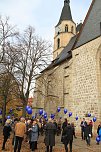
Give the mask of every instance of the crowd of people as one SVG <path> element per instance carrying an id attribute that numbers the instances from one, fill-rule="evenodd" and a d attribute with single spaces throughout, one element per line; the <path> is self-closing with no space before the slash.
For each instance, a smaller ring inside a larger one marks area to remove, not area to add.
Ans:
<path id="1" fill-rule="evenodd" d="M 70 151 L 71 152 L 72 152 L 72 148 L 73 138 L 77 138 L 75 132 L 75 127 L 74 123 L 69 123 L 67 119 L 65 119 L 63 123 L 60 118 L 59 121 L 55 120 L 52 120 L 50 117 L 47 123 L 45 120 L 46 119 L 26 119 L 22 117 L 20 119 L 16 118 L 14 120 L 8 119 L 6 121 L 3 130 L 3 134 L 4 138 L 2 148 L 3 151 L 5 149 L 5 145 L 10 135 L 11 130 L 13 133 L 13 137 L 12 144 L 14 147 L 14 152 L 20 152 L 23 140 L 24 138 L 25 142 L 28 142 L 29 144 L 29 149 L 33 152 L 37 149 L 37 142 L 40 135 L 43 136 L 44 136 L 44 142 L 46 146 L 46 151 L 44 152 L 52 152 L 53 150 L 53 146 L 55 146 L 55 135 L 59 136 L 60 134 L 61 141 L 64 145 L 65 149 L 65 152 L 68 152 L 68 145 L 69 143 Z M 85 118 L 84 117 L 80 124 L 81 128 L 81 136 L 83 141 L 84 139 L 89 147 L 90 145 L 90 141 L 93 136 L 92 130 L 93 126 L 93 124 L 92 119 L 90 122 L 85 120 Z M 101 140 L 101 123 L 100 123 L 97 130 L 98 135 L 100 138 Z M 99 144 L 99 142 L 96 143 Z"/>

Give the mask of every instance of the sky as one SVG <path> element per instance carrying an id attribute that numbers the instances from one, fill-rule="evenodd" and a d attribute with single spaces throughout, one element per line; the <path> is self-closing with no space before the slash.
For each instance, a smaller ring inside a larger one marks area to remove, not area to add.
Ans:
<path id="1" fill-rule="evenodd" d="M 19 30 L 21 31 L 23 30 L 30 25 L 34 27 L 37 34 L 43 38 L 43 39 L 48 40 L 53 42 L 54 32 L 54 28 L 57 23 L 58 23 L 61 13 L 64 4 L 64 0 L 0 0 L 0 15 L 4 17 L 4 16 L 8 16 L 10 17 L 10 21 L 12 25 L 16 25 Z M 70 6 L 71 6 L 72 16 L 75 23 L 80 23 L 81 19 L 83 21 L 85 17 L 92 0 L 69 0 L 71 1 Z"/>

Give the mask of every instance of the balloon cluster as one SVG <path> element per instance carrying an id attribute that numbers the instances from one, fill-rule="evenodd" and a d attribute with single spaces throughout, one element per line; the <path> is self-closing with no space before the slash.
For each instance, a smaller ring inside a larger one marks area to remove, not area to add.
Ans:
<path id="1" fill-rule="evenodd" d="M 26 110 L 29 115 L 33 114 L 32 113 L 32 108 L 30 106 L 26 106 Z"/>

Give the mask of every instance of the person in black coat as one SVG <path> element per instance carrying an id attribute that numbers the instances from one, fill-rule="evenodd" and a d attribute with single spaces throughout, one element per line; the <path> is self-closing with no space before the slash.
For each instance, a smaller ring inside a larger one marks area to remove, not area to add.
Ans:
<path id="1" fill-rule="evenodd" d="M 63 123 L 62 128 L 64 131 L 65 127 L 67 127 L 68 123 L 68 122 L 66 118 L 65 119 Z"/>
<path id="2" fill-rule="evenodd" d="M 83 118 L 83 122 L 82 120 L 80 127 L 81 125 L 81 132 L 82 140 L 85 140 L 85 130 L 87 123 L 85 120 L 85 118 Z"/>
<path id="3" fill-rule="evenodd" d="M 90 145 L 91 132 L 91 128 L 89 122 L 87 122 L 87 124 L 85 128 L 85 137 L 87 145 L 91 146 Z"/>
<path id="4" fill-rule="evenodd" d="M 62 137 L 63 137 L 62 141 L 65 147 L 65 151 L 68 152 L 68 143 L 70 146 L 70 152 L 72 152 L 72 148 L 73 136 L 74 131 L 72 126 L 71 126 L 69 122 L 66 128 L 65 126 L 65 129 L 63 130 Z"/>
<path id="5" fill-rule="evenodd" d="M 5 150 L 5 145 L 7 141 L 10 136 L 10 131 L 11 133 L 12 129 L 10 125 L 11 121 L 10 119 L 7 119 L 5 123 L 5 125 L 3 129 L 3 134 L 4 138 L 2 148 L 2 150 Z"/>
<path id="6" fill-rule="evenodd" d="M 46 124 L 45 129 L 45 141 L 44 139 L 46 147 L 46 152 L 52 152 L 53 146 L 55 146 L 55 136 L 56 130 L 56 126 L 53 124 L 52 119 L 49 119 L 49 122 Z"/>

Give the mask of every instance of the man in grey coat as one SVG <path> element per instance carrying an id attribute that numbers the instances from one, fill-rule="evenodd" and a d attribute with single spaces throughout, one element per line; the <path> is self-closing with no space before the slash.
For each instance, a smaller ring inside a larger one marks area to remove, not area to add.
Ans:
<path id="1" fill-rule="evenodd" d="M 55 146 L 55 136 L 56 130 L 56 126 L 53 124 L 52 119 L 49 119 L 49 120 L 45 127 L 45 142 L 46 148 L 46 152 L 52 152 L 53 146 Z"/>

